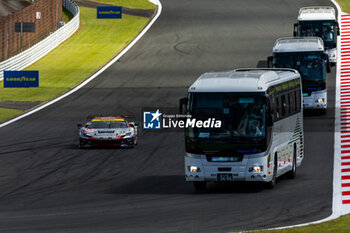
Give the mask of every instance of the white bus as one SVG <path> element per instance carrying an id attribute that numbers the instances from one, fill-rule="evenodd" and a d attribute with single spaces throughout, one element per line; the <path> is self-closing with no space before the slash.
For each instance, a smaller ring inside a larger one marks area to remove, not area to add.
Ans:
<path id="1" fill-rule="evenodd" d="M 185 135 L 185 177 L 187 181 L 193 182 L 196 190 L 201 190 L 205 189 L 207 182 L 219 182 L 242 181 L 263 182 L 267 188 L 273 188 L 276 182 L 276 178 L 287 173 L 290 178 L 294 178 L 296 174 L 296 169 L 301 163 L 304 156 L 303 149 L 303 120 L 301 88 L 301 81 L 299 73 L 295 70 L 289 69 L 238 69 L 228 72 L 204 73 L 188 88 L 188 97 L 180 99 L 180 111 L 194 118 L 204 120 L 211 118 L 220 119 L 222 124 L 220 128 L 186 128 Z M 181 107 L 182 103 L 187 103 L 186 109 L 182 111 Z"/>
<path id="2" fill-rule="evenodd" d="M 324 52 L 324 48 L 322 39 L 318 37 L 309 37 L 299 38 L 295 37 L 293 38 L 281 38 L 276 41 L 273 50 L 273 57 L 268 57 L 268 64 L 273 67 L 280 68 L 289 68 L 298 70 L 301 76 L 302 81 L 303 103 L 304 109 L 317 109 L 322 115 L 326 112 L 328 103 L 327 101 L 326 72 L 330 73 L 330 67 L 328 59 L 328 55 Z"/>
<path id="3" fill-rule="evenodd" d="M 311 36 L 318 37 L 322 38 L 324 42 L 324 47 L 326 52 L 329 56 L 330 62 L 336 63 L 337 59 L 337 35 L 340 35 L 338 22 L 336 20 L 336 13 L 334 8 L 329 6 L 316 6 L 312 7 L 304 7 L 299 10 L 298 19 L 298 23 L 294 24 L 294 36 L 303 37 L 307 37 Z"/>

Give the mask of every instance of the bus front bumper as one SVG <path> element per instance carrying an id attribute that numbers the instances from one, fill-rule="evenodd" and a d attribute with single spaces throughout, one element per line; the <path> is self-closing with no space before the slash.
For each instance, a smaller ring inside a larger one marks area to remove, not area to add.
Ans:
<path id="1" fill-rule="evenodd" d="M 329 60 L 331 63 L 336 63 L 337 61 L 337 48 L 333 48 L 331 49 L 327 49 L 326 52 L 328 54 Z"/>
<path id="2" fill-rule="evenodd" d="M 326 90 L 321 90 L 323 91 L 317 91 L 311 92 L 311 95 L 309 96 L 303 96 L 303 105 L 304 109 L 327 109 L 327 95 Z"/>
<path id="3" fill-rule="evenodd" d="M 204 155 L 197 155 L 202 158 L 190 158 L 185 155 L 185 179 L 190 182 L 197 181 L 220 182 L 250 181 L 255 182 L 266 182 L 271 181 L 272 177 L 272 170 L 267 167 L 266 161 L 266 157 L 264 158 L 244 159 L 240 162 L 227 163 L 227 162 L 222 163 L 220 162 L 207 162 Z"/>

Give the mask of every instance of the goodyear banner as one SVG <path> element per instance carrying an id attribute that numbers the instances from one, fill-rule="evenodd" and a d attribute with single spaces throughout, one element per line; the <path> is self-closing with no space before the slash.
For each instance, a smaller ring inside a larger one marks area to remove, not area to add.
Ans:
<path id="1" fill-rule="evenodd" d="M 113 18 L 122 18 L 122 7 L 116 6 L 101 6 L 97 7 L 97 17 L 98 19 Z"/>
<path id="2" fill-rule="evenodd" d="M 4 71 L 4 77 L 3 81 L 4 84 L 4 88 L 18 88 L 39 87 L 39 71 Z"/>

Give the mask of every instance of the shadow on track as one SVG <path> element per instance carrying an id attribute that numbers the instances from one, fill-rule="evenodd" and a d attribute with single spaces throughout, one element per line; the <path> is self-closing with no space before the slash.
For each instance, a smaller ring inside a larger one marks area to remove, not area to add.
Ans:
<path id="1" fill-rule="evenodd" d="M 208 183 L 207 190 L 200 192 L 195 191 L 191 183 L 186 183 L 184 176 L 174 175 L 158 176 L 148 176 L 137 179 L 121 186 L 117 187 L 111 189 L 110 193 L 115 194 L 162 194 L 166 195 L 173 194 L 206 194 L 239 193 L 254 193 L 263 191 L 264 189 L 262 185 L 258 183 L 241 182 L 227 183 L 213 183 L 215 182 Z"/>

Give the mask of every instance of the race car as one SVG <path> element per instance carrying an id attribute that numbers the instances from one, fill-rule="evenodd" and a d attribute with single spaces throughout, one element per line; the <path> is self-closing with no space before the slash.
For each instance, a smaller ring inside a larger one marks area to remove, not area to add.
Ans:
<path id="1" fill-rule="evenodd" d="M 130 147 L 134 147 L 137 143 L 137 124 L 134 122 L 128 122 L 127 119 L 135 117 L 130 117 L 118 116 L 116 117 L 112 116 L 107 117 L 90 117 L 91 120 L 83 127 L 78 123 L 79 133 L 79 147 L 82 148 L 94 146 L 109 146 Z"/>

